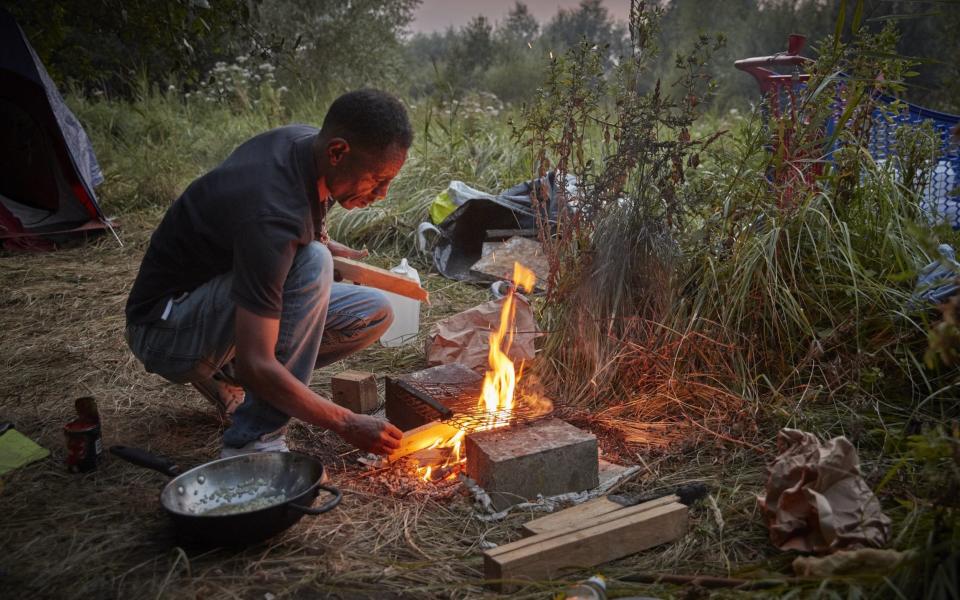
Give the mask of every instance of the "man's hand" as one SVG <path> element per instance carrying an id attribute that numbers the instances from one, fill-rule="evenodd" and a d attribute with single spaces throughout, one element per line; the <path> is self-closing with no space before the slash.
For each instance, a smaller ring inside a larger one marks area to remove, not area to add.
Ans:
<path id="1" fill-rule="evenodd" d="M 339 435 L 347 442 L 363 451 L 371 452 L 380 455 L 386 455 L 399 448 L 402 432 L 396 427 L 385 420 L 366 415 L 355 414 L 348 420 Z"/>
<path id="2" fill-rule="evenodd" d="M 367 249 L 357 250 L 351 248 L 332 239 L 328 241 L 327 246 L 332 256 L 346 258 L 354 260 L 361 260 L 368 257 L 369 253 Z"/>

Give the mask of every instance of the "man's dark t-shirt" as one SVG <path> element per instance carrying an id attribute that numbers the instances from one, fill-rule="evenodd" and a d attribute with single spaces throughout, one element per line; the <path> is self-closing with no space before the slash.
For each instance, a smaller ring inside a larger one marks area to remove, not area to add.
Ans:
<path id="1" fill-rule="evenodd" d="M 297 249 L 313 240 L 320 230 L 326 210 L 320 203 L 316 186 L 317 178 L 312 146 L 317 129 L 301 124 L 272 130 L 257 136 L 238 147 L 222 164 L 193 182 L 171 206 L 152 237 L 129 297 L 126 310 L 128 324 L 140 324 L 159 319 L 169 298 L 194 289 L 221 274 L 233 271 L 232 297 L 238 305 L 260 316 L 279 319 L 282 306 L 282 288 Z"/>

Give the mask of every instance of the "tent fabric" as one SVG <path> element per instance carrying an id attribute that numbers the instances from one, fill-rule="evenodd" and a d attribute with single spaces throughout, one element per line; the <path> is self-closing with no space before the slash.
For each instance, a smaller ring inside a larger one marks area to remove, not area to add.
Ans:
<path id="1" fill-rule="evenodd" d="M 436 269 L 447 278 L 461 281 L 486 282 L 491 280 L 470 271 L 471 267 L 481 258 L 483 245 L 489 229 L 530 229 L 538 227 L 538 219 L 532 198 L 536 197 L 545 222 L 555 223 L 562 196 L 571 197 L 576 192 L 576 179 L 568 175 L 564 192 L 558 192 L 555 172 L 551 172 L 544 177 L 516 185 L 496 196 L 479 197 L 467 199 L 438 225 L 440 236 L 433 249 L 433 258 Z"/>
<path id="2" fill-rule="evenodd" d="M 81 124 L 70 110 L 22 30 L 9 12 L 0 7 L 0 214 L 0 238 L 22 238 L 21 233 L 49 234 L 77 228 L 90 229 L 91 221 L 103 228 L 108 224 L 93 189 L 104 180 L 91 143 Z"/>

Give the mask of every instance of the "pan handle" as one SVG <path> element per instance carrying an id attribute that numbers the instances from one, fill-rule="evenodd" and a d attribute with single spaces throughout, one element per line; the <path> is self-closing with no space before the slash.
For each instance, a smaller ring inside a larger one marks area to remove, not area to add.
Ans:
<path id="1" fill-rule="evenodd" d="M 305 514 L 312 515 L 318 515 L 329 511 L 337 506 L 340 502 L 342 498 L 342 494 L 336 487 L 321 484 L 317 487 L 330 493 L 334 496 L 318 508 L 299 505 L 292 502 L 287 505 Z"/>
<path id="2" fill-rule="evenodd" d="M 167 458 L 161 457 L 142 449 L 119 445 L 115 445 L 109 449 L 112 454 L 130 463 L 143 467 L 157 471 L 171 477 L 175 477 L 181 473 L 180 467 L 173 461 Z"/>

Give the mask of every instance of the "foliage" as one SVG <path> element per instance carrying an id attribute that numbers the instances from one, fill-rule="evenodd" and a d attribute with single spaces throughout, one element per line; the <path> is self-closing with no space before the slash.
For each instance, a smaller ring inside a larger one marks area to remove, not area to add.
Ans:
<path id="1" fill-rule="evenodd" d="M 420 0 L 327 0 L 305 3 L 292 0 L 166 0 L 159 2 L 40 0 L 28 3 L 0 0 L 15 14 L 57 81 L 126 96 L 136 91 L 140 75 L 152 84 L 166 85 L 171 76 L 184 92 L 191 92 L 218 61 L 230 64 L 239 56 L 250 55 L 279 67 L 279 82 L 291 88 L 323 86 L 325 93 L 370 84 L 417 96 L 430 95 L 439 88 L 452 88 L 458 93 L 489 90 L 508 102 L 523 102 L 544 78 L 551 53 L 556 57 L 586 39 L 599 47 L 608 73 L 631 50 L 626 26 L 612 17 L 604 0 L 583 0 L 574 8 L 560 10 L 541 24 L 522 1 L 516 1 L 501 20 L 478 15 L 462 27 L 411 36 L 406 35 Z M 708 0 L 676 0 L 656 2 L 664 13 L 655 43 L 666 50 L 652 63 L 642 84 L 649 91 L 654 81 L 670 79 L 677 52 L 701 35 L 723 33 L 727 44 L 713 53 L 706 70 L 716 84 L 716 107 L 742 107 L 757 100 L 756 83 L 730 66 L 734 60 L 782 51 L 788 33 L 807 34 L 812 46 L 831 34 L 844 4 L 844 19 L 853 19 L 853 9 L 841 0 L 735 0 L 719 3 Z M 919 58 L 915 82 L 905 93 L 912 101 L 951 111 L 959 111 L 960 13 L 941 0 L 894 0 L 865 3 L 859 20 L 874 33 L 893 22 L 902 33 L 895 49 L 902 55 Z"/>
<path id="2" fill-rule="evenodd" d="M 217 102 L 226 104 L 239 113 L 245 112 L 263 103 L 265 108 L 270 111 L 278 121 L 284 114 L 284 110 L 280 101 L 283 94 L 288 93 L 288 87 L 276 85 L 275 68 L 270 62 L 258 62 L 254 56 L 240 55 L 234 63 L 217 62 L 207 76 L 200 84 L 195 92 L 186 92 L 185 100 L 195 95 L 207 102 Z"/>
<path id="3" fill-rule="evenodd" d="M 545 84 L 523 113 L 518 131 L 532 148 L 536 166 L 576 174 L 579 188 L 567 198 L 576 208 L 556 220 L 556 236 L 545 240 L 551 262 L 550 299 L 542 314 L 551 333 L 544 347 L 545 380 L 561 382 L 555 391 L 625 442 L 651 444 L 675 441 L 679 431 L 697 431 L 749 446 L 755 433 L 747 424 L 770 419 L 816 430 L 841 428 L 868 449 L 871 432 L 885 432 L 890 443 L 886 458 L 900 461 L 888 477 L 908 484 L 887 487 L 887 499 L 900 502 L 901 547 L 920 549 L 906 572 L 892 586 L 909 595 L 946 598 L 956 586 L 956 440 L 935 425 L 958 417 L 955 371 L 925 366 L 929 312 L 909 303 L 917 269 L 929 261 L 930 249 L 940 242 L 956 243 L 956 233 L 929 229 L 919 207 L 935 139 L 928 124 L 898 134 L 898 160 L 876 163 L 867 150 L 878 92 L 902 93 L 913 65 L 896 51 L 898 37 L 892 25 L 869 30 L 859 2 L 817 47 L 819 58 L 805 87 L 797 91 L 796 112 L 762 109 L 725 132 L 704 133 L 699 124 L 702 97 L 710 92 L 709 56 L 724 47 L 702 38 L 674 63 L 681 69 L 676 82 L 638 85 L 656 64 L 655 44 L 660 10 L 635 0 L 631 15 L 632 57 L 606 76 L 599 56 L 585 43 L 553 61 Z M 944 321 L 930 332 L 930 352 L 947 366 L 956 358 L 956 318 L 950 305 L 943 307 Z M 925 437 L 908 437 L 919 427 L 937 431 Z M 824 424 L 825 411 L 836 413 L 836 423 Z"/>
<path id="4" fill-rule="evenodd" d="M 585 39 L 603 49 L 605 65 L 609 66 L 612 60 L 623 53 L 627 49 L 624 43 L 626 33 L 622 24 L 614 22 L 601 0 L 581 0 L 576 9 L 560 9 L 554 17 L 543 27 L 543 37 L 548 47 L 557 53 L 576 46 Z"/>
<path id="5" fill-rule="evenodd" d="M 882 485 L 897 486 L 902 497 L 898 511 L 904 513 L 904 526 L 895 543 L 904 548 L 914 548 L 914 555 L 910 565 L 896 576 L 895 580 L 901 592 L 908 597 L 930 599 L 955 598 L 960 587 L 960 494 L 960 427 L 955 420 L 951 426 L 939 425 L 907 439 L 906 450 L 897 464 L 888 471 Z"/>
<path id="6" fill-rule="evenodd" d="M 27 2 L 3 0 L 2 4 L 15 16 L 42 61 L 57 82 L 74 84 L 85 90 L 97 89 L 122 96 L 136 91 L 140 76 L 153 84 L 162 84 L 175 73 L 179 81 L 195 82 L 220 58 L 234 55 L 243 45 L 241 34 L 251 19 L 248 0 L 167 0 L 160 2 L 149 0 L 34 0 Z"/>
<path id="7" fill-rule="evenodd" d="M 162 90 L 143 82 L 132 101 L 72 95 L 69 102 L 90 135 L 107 179 L 98 191 L 107 214 L 162 211 L 197 177 L 224 159 L 239 143 L 269 128 L 293 122 L 320 124 L 332 97 L 282 91 L 261 79 L 258 92 L 251 78 L 238 73 L 237 66 L 221 66 L 223 81 L 236 77 L 242 81 L 232 89 L 204 90 L 181 98 L 174 90 Z M 403 171 L 392 185 L 387 200 L 361 211 L 334 210 L 330 230 L 335 239 L 360 247 L 366 245 L 384 252 L 407 254 L 413 252 L 415 227 L 425 218 L 429 202 L 455 178 L 495 192 L 523 180 L 528 169 L 523 154 L 512 150 L 509 129 L 502 124 L 503 105 L 488 94 L 478 94 L 444 107 L 425 103 L 409 107 L 418 134 Z"/>
<path id="8" fill-rule="evenodd" d="M 699 219 L 699 200 L 684 187 L 688 171 L 699 165 L 699 153 L 717 137 L 694 138 L 691 131 L 710 86 L 702 71 L 710 51 L 719 41 L 699 38 L 690 54 L 679 60 L 681 75 L 668 92 L 658 82 L 650 93 L 642 93 L 640 84 L 655 55 L 654 41 L 661 10 L 635 1 L 630 25 L 633 38 L 632 59 L 622 61 L 608 80 L 604 75 L 603 54 L 587 41 L 552 61 L 546 83 L 523 113 L 518 132 L 533 149 L 540 174 L 554 167 L 561 178 L 572 173 L 578 182 L 574 196 L 566 198 L 577 210 L 561 213 L 555 225 L 556 237 L 543 236 L 551 262 L 550 303 L 543 314 L 554 334 L 547 342 L 547 356 L 576 390 L 585 389 L 585 400 L 592 403 L 607 394 L 632 394 L 628 365 L 621 349 L 632 344 L 645 348 L 672 343 L 668 313 L 674 301 L 681 250 L 679 237 L 689 224 Z M 666 328 L 646 327 L 645 322 L 666 324 Z M 653 338 L 634 339 L 634 334 Z"/>
<path id="9" fill-rule="evenodd" d="M 281 79 L 290 86 L 321 89 L 328 93 L 364 86 L 388 88 L 402 78 L 406 67 L 402 60 L 401 36 L 412 19 L 420 0 L 359 0 L 348 2 L 333 0 L 302 2 L 295 0 L 264 0 L 258 12 L 257 31 L 259 44 L 271 55 L 277 55 L 283 71 Z"/>

